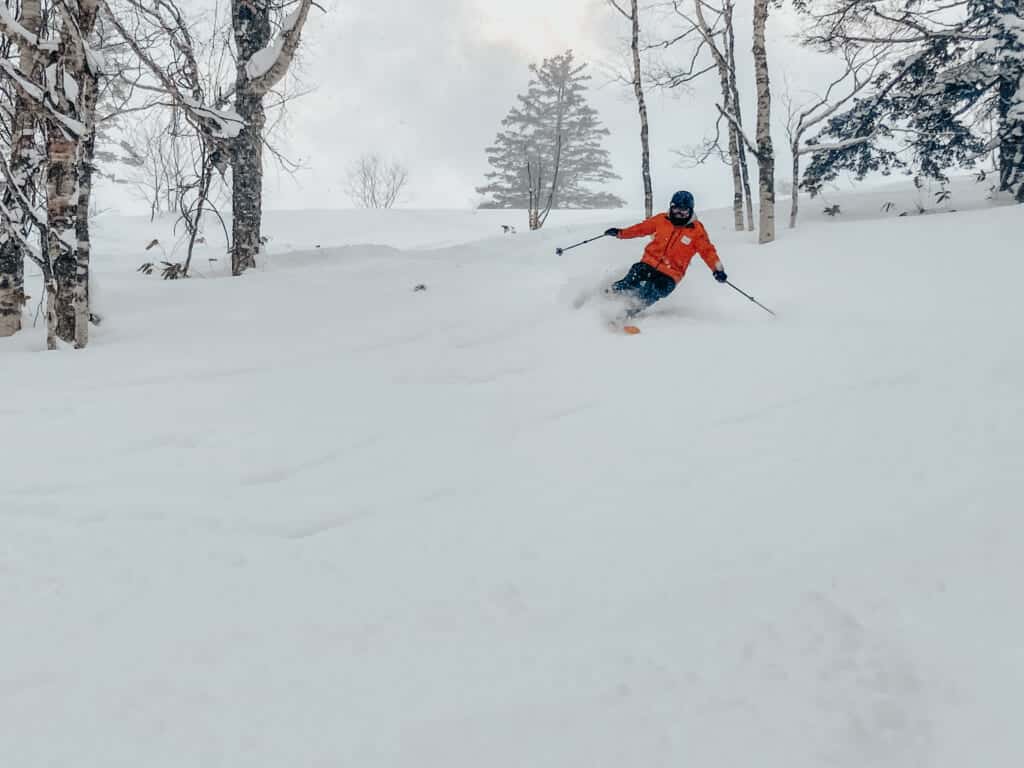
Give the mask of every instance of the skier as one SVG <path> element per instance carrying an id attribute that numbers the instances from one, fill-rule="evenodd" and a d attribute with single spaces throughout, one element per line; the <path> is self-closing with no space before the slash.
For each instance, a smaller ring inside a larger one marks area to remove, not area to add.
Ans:
<path id="1" fill-rule="evenodd" d="M 625 295 L 631 303 L 625 313 L 625 318 L 632 318 L 659 300 L 668 296 L 683 277 L 694 255 L 699 254 L 718 282 L 723 283 L 728 279 L 723 267 L 702 223 L 694 217 L 694 197 L 689 191 L 678 191 L 672 196 L 668 212 L 659 214 L 626 229 L 611 228 L 604 232 L 606 236 L 627 239 L 645 236 L 653 237 L 646 247 L 641 261 L 632 265 L 626 276 L 607 289 L 605 293 Z"/>

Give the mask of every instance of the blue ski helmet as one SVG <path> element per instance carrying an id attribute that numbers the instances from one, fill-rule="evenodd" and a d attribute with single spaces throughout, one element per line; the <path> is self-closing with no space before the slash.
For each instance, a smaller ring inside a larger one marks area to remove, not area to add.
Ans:
<path id="1" fill-rule="evenodd" d="M 693 195 L 687 191 L 678 191 L 671 197 L 670 206 L 674 206 L 692 211 L 694 210 L 695 203 Z"/>
<path id="2" fill-rule="evenodd" d="M 668 218 L 675 226 L 684 226 L 689 225 L 693 218 L 694 214 L 694 199 L 692 194 L 687 191 L 678 191 L 672 196 L 668 212 Z"/>

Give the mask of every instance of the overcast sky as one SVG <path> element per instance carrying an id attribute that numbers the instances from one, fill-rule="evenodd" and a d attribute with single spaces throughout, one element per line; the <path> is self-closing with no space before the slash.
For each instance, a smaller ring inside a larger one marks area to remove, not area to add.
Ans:
<path id="1" fill-rule="evenodd" d="M 268 165 L 266 177 L 267 208 L 339 208 L 352 206 L 344 191 L 345 167 L 362 153 L 372 150 L 405 163 L 410 170 L 410 185 L 402 205 L 419 208 L 473 207 L 487 167 L 484 149 L 493 141 L 501 120 L 529 82 L 528 64 L 572 48 L 580 59 L 592 63 L 591 102 L 612 134 L 604 142 L 622 179 L 611 189 L 635 207 L 643 207 L 639 165 L 639 124 L 631 88 L 612 81 L 615 61 L 625 61 L 628 23 L 602 0 L 391 0 L 388 4 L 327 1 L 327 14 L 314 10 L 305 29 L 300 79 L 312 92 L 292 105 L 285 141 L 288 154 L 305 165 L 292 179 Z M 649 94 L 656 206 L 661 206 L 676 188 L 695 192 L 700 208 L 728 204 L 731 198 L 729 173 L 719 163 L 696 169 L 682 168 L 672 150 L 696 143 L 713 130 L 718 76 L 711 75 L 688 92 Z M 781 125 L 781 94 L 787 79 L 795 91 L 818 87 L 830 62 L 797 47 L 790 38 L 797 27 L 792 17 L 774 11 L 770 23 L 770 54 L 777 109 L 778 180 L 790 178 Z M 749 60 L 750 34 L 750 0 L 738 0 L 738 45 Z M 752 68 L 741 62 L 747 73 L 747 116 L 753 128 Z"/>

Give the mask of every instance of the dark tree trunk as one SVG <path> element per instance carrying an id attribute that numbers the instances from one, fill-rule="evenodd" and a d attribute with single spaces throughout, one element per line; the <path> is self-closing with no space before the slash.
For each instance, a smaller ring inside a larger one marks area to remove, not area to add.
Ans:
<path id="1" fill-rule="evenodd" d="M 232 158 L 233 231 L 232 236 L 232 274 L 236 276 L 255 266 L 260 247 L 262 207 L 262 146 L 265 115 L 263 104 L 264 91 L 253 86 L 246 66 L 254 54 L 267 46 L 271 38 L 270 12 L 271 6 L 269 0 L 233 0 L 233 28 L 238 56 L 235 109 L 246 124 L 233 143 Z"/>
<path id="2" fill-rule="evenodd" d="M 1024 114 L 1024 84 L 1024 75 L 1014 77 L 1003 75 L 1000 80 L 999 97 L 999 159 L 1000 191 L 1010 194 L 1018 202 L 1024 203 Z"/>
<path id="3" fill-rule="evenodd" d="M 262 207 L 262 180 L 263 176 L 262 153 L 262 140 L 265 118 L 262 96 L 247 93 L 239 95 L 236 101 L 236 110 L 246 122 L 245 127 L 234 142 L 232 169 L 232 205 L 233 219 L 232 242 L 232 274 L 237 276 L 256 265 L 256 257 L 260 250 Z"/>

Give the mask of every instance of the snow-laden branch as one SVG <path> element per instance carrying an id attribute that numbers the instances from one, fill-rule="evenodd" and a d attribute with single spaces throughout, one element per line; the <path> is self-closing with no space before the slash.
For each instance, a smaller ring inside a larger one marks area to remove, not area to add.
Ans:
<path id="1" fill-rule="evenodd" d="M 23 91 L 27 96 L 35 101 L 42 103 L 44 97 L 44 93 L 43 89 L 29 79 L 13 62 L 5 60 L 0 60 L 0 69 L 8 75 Z"/>
<path id="2" fill-rule="evenodd" d="M 42 108 L 46 110 L 49 115 L 60 123 L 74 136 L 82 136 L 86 131 L 86 127 L 82 122 L 68 116 L 56 107 L 51 98 L 46 97 L 54 91 L 45 91 L 26 77 L 14 63 L 6 60 L 0 60 L 0 69 L 20 87 L 27 97 L 39 103 Z M 73 85 L 77 89 L 77 82 Z"/>
<path id="3" fill-rule="evenodd" d="M 3 225 L 8 234 L 12 234 L 19 242 L 33 262 L 42 269 L 46 270 L 47 264 L 37 244 L 29 240 L 21 230 L 10 223 L 14 220 L 14 212 L 10 211 L 0 198 L 0 214 L 2 214 L 4 223 Z"/>
<path id="4" fill-rule="evenodd" d="M 181 106 L 192 122 L 202 133 L 217 139 L 232 139 L 237 137 L 246 123 L 233 109 L 223 108 L 219 109 L 204 105 L 199 99 L 183 92 L 173 78 L 142 47 L 134 36 L 128 32 L 113 12 L 106 0 L 102 0 L 102 8 L 107 18 L 119 35 L 151 73 L 156 77 L 165 93 Z"/>
<path id="5" fill-rule="evenodd" d="M 240 134 L 245 125 L 245 121 L 234 109 L 226 108 L 216 109 L 204 105 L 191 97 L 182 95 L 182 104 L 197 118 L 205 125 L 209 133 L 216 138 L 227 139 L 234 139 Z"/>
<path id="6" fill-rule="evenodd" d="M 731 113 L 724 109 L 721 105 L 716 103 L 716 107 L 721 115 L 731 123 L 751 153 L 758 159 L 759 153 L 756 143 L 748 136 L 739 120 Z"/>
<path id="7" fill-rule="evenodd" d="M 299 7 L 285 18 L 280 33 L 268 46 L 255 52 L 246 63 L 245 70 L 250 82 L 249 87 L 254 93 L 265 94 L 277 85 L 286 74 L 299 47 L 302 31 L 314 0 L 300 0 Z"/>
<path id="8" fill-rule="evenodd" d="M 23 186 L 15 177 L 4 153 L 0 153 L 0 168 L 7 185 L 7 189 L 13 192 L 14 202 L 39 230 L 45 234 L 47 230 L 47 223 L 36 211 L 30 201 L 26 198 Z M 38 246 L 29 240 L 21 227 L 13 225 L 15 221 L 20 221 L 22 217 L 18 216 L 6 206 L 0 197 L 0 211 L 3 215 L 2 219 L 4 228 L 7 234 L 12 234 L 21 244 L 35 263 L 44 271 L 48 271 L 48 265 Z"/>

